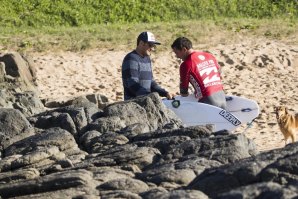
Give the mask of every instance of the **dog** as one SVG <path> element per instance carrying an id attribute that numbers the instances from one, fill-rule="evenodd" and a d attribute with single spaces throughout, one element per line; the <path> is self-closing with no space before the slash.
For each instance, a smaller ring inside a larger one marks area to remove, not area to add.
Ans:
<path id="1" fill-rule="evenodd" d="M 285 106 L 276 106 L 275 109 L 276 118 L 280 129 L 284 136 L 285 144 L 286 146 L 289 136 L 291 139 L 293 144 L 296 140 L 296 134 L 295 134 L 298 129 L 298 113 L 294 114 L 296 115 L 291 114 Z"/>

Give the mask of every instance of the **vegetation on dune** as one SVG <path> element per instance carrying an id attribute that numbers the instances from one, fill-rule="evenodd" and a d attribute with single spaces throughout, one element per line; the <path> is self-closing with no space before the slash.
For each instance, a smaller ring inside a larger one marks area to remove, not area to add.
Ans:
<path id="1" fill-rule="evenodd" d="M 0 26 L 30 26 L 34 27 L 47 26 L 75 26 L 99 24 L 110 23 L 135 23 L 185 20 L 206 19 L 212 19 L 220 17 L 240 18 L 244 17 L 255 18 L 264 18 L 289 17 L 294 19 L 298 19 L 298 0 L 190 0 L 186 1 L 174 0 L 120 0 L 116 1 L 104 0 L 0 0 Z"/>
<path id="2" fill-rule="evenodd" d="M 135 46 L 135 39 L 138 33 L 145 30 L 150 30 L 154 32 L 164 45 L 158 49 L 167 48 L 173 40 L 178 36 L 184 35 L 190 38 L 196 43 L 207 43 L 211 46 L 214 41 L 214 35 L 218 33 L 228 33 L 230 39 L 239 35 L 262 36 L 278 39 L 289 37 L 297 43 L 298 17 L 298 0 L 190 0 L 186 1 L 172 0 L 120 0 L 116 1 L 104 0 L 0 0 L 0 50 L 11 49 L 20 51 L 27 50 L 42 51 L 58 49 L 76 51 L 97 48 L 131 48 Z M 218 40 L 226 40 L 219 37 Z"/>

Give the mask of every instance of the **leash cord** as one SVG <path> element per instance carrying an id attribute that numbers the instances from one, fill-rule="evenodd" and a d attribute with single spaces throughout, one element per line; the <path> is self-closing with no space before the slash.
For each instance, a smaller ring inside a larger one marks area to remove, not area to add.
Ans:
<path id="1" fill-rule="evenodd" d="M 252 123 L 253 123 L 255 119 L 254 118 L 251 122 L 247 123 L 247 126 L 241 134 L 244 134 L 248 129 L 252 127 Z"/>

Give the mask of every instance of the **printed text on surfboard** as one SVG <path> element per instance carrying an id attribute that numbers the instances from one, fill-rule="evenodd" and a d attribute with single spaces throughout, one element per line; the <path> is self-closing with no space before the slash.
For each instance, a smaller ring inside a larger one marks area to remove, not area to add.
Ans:
<path id="1" fill-rule="evenodd" d="M 222 116 L 231 123 L 235 126 L 237 126 L 241 124 L 241 122 L 233 115 L 227 111 L 223 110 L 219 113 L 221 116 Z"/>

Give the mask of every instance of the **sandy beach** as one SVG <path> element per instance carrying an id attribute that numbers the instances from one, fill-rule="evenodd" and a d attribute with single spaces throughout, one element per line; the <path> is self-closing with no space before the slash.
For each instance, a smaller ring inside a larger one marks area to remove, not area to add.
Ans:
<path id="1" fill-rule="evenodd" d="M 278 127 L 273 111 L 274 106 L 279 105 L 286 105 L 292 113 L 298 112 L 298 46 L 292 45 L 278 41 L 261 40 L 244 40 L 240 43 L 234 43 L 226 45 L 222 44 L 218 44 L 211 48 L 193 45 L 196 50 L 207 50 L 216 56 L 222 68 L 222 76 L 226 94 L 233 95 L 237 95 L 258 101 L 261 111 L 259 116 L 249 128 L 245 124 L 232 133 L 244 133 L 250 138 L 254 140 L 259 150 L 262 151 L 284 147 L 283 137 Z M 40 97 L 46 101 L 61 101 L 82 95 L 93 93 L 98 93 L 107 96 L 112 103 L 123 99 L 123 93 L 121 75 L 121 64 L 124 57 L 132 48 L 126 51 L 120 50 L 94 49 L 81 52 L 32 52 L 29 55 L 34 61 L 37 72 L 37 81 L 38 87 L 41 93 Z M 162 86 L 171 92 L 175 93 L 178 91 L 179 77 L 179 62 L 169 48 L 169 51 L 157 52 L 152 54 L 152 58 L 155 78 Z"/>

